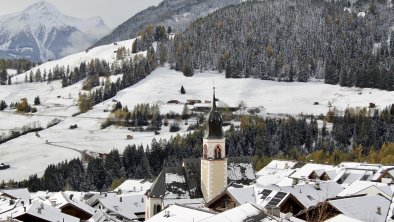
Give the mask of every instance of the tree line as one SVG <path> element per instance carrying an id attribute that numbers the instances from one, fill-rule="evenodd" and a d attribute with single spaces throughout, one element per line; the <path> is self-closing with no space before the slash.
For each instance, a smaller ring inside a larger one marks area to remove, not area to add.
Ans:
<path id="1" fill-rule="evenodd" d="M 337 163 L 341 161 L 358 161 L 371 159 L 375 162 L 383 161 L 387 163 L 394 159 L 393 143 L 394 139 L 394 105 L 383 110 L 370 113 L 365 110 L 356 111 L 348 110 L 341 116 L 334 117 L 332 121 L 333 126 L 331 130 L 324 124 L 320 129 L 317 125 L 317 117 L 312 116 L 280 118 L 264 118 L 257 116 L 242 116 L 240 128 L 236 129 L 233 125 L 225 134 L 227 156 L 254 156 L 255 167 L 259 168 L 272 157 L 288 158 L 300 160 L 315 159 L 332 163 Z M 81 159 L 77 159 L 55 165 L 51 165 L 46 169 L 43 177 L 32 176 L 27 180 L 19 182 L 10 181 L 7 186 L 22 187 L 28 187 L 31 191 L 42 190 L 56 191 L 66 189 L 86 191 L 91 190 L 107 190 L 111 188 L 115 179 L 117 182 L 121 178 L 152 179 L 159 174 L 164 166 L 181 166 L 183 158 L 197 158 L 202 156 L 202 139 L 204 134 L 205 126 L 203 125 L 184 136 L 178 135 L 167 140 L 160 139 L 159 141 L 153 139 L 151 145 L 147 147 L 130 145 L 125 148 L 122 155 L 116 150 L 112 150 L 105 159 L 92 159 L 84 169 Z M 385 159 L 379 159 L 379 155 L 384 155 Z M 345 138 L 337 136 L 346 134 Z"/>
<path id="2" fill-rule="evenodd" d="M 388 7 L 380 1 L 374 2 L 359 1 L 355 4 L 345 1 L 288 0 L 280 1 L 268 0 L 270 1 L 248 1 L 241 4 L 226 7 L 198 20 L 190 25 L 187 30 L 174 38 L 172 53 L 174 68 L 183 72 L 187 76 L 192 76 L 195 70 L 203 71 L 212 70 L 225 71 L 227 78 L 246 78 L 250 77 L 269 80 L 306 82 L 311 79 L 324 79 L 326 83 L 347 86 L 370 87 L 388 90 L 394 90 L 394 35 L 390 28 L 394 20 L 394 9 Z M 366 12 L 364 16 L 357 12 Z"/>

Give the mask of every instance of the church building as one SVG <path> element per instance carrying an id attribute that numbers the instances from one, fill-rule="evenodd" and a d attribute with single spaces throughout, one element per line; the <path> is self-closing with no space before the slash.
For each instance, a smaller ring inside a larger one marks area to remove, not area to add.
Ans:
<path id="1" fill-rule="evenodd" d="M 226 157 L 225 140 L 222 128 L 223 124 L 223 120 L 216 103 L 215 88 L 213 94 L 212 106 L 207 119 L 207 126 L 203 140 L 202 154 L 202 158 L 193 158 L 183 159 L 183 166 L 175 167 L 165 167 L 161 172 L 145 195 L 145 219 L 148 219 L 158 213 L 169 205 L 175 203 L 189 205 L 203 205 L 222 193 L 230 184 L 249 185 L 255 183 L 256 179 L 250 157 Z"/>

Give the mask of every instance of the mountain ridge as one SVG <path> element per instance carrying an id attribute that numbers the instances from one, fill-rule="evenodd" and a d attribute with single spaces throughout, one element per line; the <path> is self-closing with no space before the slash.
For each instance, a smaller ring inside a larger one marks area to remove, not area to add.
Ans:
<path id="1" fill-rule="evenodd" d="M 139 31 L 143 31 L 147 25 L 171 27 L 173 31 L 179 32 L 185 30 L 187 26 L 198 18 L 203 17 L 221 8 L 234 4 L 238 4 L 240 0 L 164 0 L 157 6 L 152 6 L 138 13 L 121 24 L 110 33 L 91 46 L 90 48 L 102 45 L 109 44 L 113 42 L 125 40 L 136 37 Z"/>
<path id="2" fill-rule="evenodd" d="M 34 4 L 19 12 L 1 16 L 0 19 L 0 57 L 7 58 L 25 58 L 36 62 L 57 59 L 70 54 L 83 50 L 98 39 L 110 31 L 103 21 L 101 17 L 94 17 L 86 19 L 80 19 L 62 14 L 59 10 L 49 3 L 50 2 L 42 1 Z"/>

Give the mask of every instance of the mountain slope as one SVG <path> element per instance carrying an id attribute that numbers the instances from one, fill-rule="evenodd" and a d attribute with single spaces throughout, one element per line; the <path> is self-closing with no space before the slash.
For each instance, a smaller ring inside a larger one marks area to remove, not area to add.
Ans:
<path id="1" fill-rule="evenodd" d="M 382 4 L 377 4 L 375 10 L 371 11 L 367 3 L 351 8 L 351 12 L 347 11 L 345 1 L 284 0 L 282 1 L 251 1 L 218 10 L 190 25 L 185 32 L 175 37 L 175 66 L 177 70 L 181 70 L 190 77 L 195 69 L 204 70 L 225 70 L 227 78 L 246 78 L 250 77 L 283 81 L 298 81 L 303 82 L 313 79 L 325 79 L 326 83 L 344 86 L 371 87 L 389 90 L 394 90 L 394 33 L 392 29 L 394 22 L 394 10 Z"/>
<path id="2" fill-rule="evenodd" d="M 127 39 L 133 38 L 148 25 L 163 25 L 166 27 L 171 26 L 172 30 L 178 32 L 184 30 L 188 25 L 199 17 L 203 17 L 216 10 L 230 5 L 239 3 L 239 0 L 165 0 L 158 5 L 159 6 L 149 8 L 140 12 L 119 26 L 111 33 L 100 40 L 91 47 L 93 47 Z"/>
<path id="3" fill-rule="evenodd" d="M 45 61 L 49 59 L 56 59 L 83 50 L 101 37 L 109 32 L 109 28 L 104 23 L 100 17 L 96 17 L 88 19 L 80 19 L 64 15 L 57 9 L 48 2 L 43 1 L 33 4 L 21 12 L 16 13 L 0 17 L 0 57 L 5 58 L 25 58 L 34 61 Z"/>

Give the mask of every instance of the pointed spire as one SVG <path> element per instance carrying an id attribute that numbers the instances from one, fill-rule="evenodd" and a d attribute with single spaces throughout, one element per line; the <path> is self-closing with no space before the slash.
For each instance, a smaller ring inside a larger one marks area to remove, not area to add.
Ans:
<path id="1" fill-rule="evenodd" d="M 215 109 L 216 108 L 216 104 L 215 91 L 215 87 L 213 87 L 213 104 L 212 108 Z"/>

